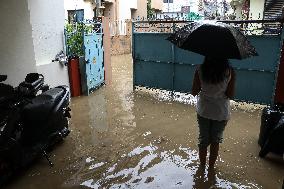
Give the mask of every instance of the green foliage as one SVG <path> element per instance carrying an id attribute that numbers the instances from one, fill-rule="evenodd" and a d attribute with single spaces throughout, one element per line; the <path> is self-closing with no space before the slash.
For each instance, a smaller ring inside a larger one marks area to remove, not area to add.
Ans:
<path id="1" fill-rule="evenodd" d="M 147 0 L 147 19 L 153 19 L 154 17 L 154 13 L 155 13 L 154 9 L 151 8 L 151 0 Z"/>
<path id="2" fill-rule="evenodd" d="M 187 14 L 187 19 L 192 21 L 195 20 L 201 20 L 202 18 L 202 16 L 194 12 L 191 12 Z"/>
<path id="3" fill-rule="evenodd" d="M 67 52 L 67 56 L 70 57 L 75 57 L 84 56 L 84 33 L 88 32 L 86 33 L 92 32 L 92 25 L 88 25 L 81 23 L 77 23 L 73 24 L 66 24 L 65 27 L 65 33 Z"/>

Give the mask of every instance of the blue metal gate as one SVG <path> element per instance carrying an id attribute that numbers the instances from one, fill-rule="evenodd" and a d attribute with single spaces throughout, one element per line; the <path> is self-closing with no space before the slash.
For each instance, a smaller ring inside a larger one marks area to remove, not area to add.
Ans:
<path id="1" fill-rule="evenodd" d="M 86 31 L 84 34 L 84 38 L 85 60 L 85 64 L 83 64 L 83 69 L 81 65 L 81 68 L 85 71 L 83 71 L 85 74 L 82 79 L 86 81 L 82 84 L 83 93 L 88 94 L 93 90 L 100 86 L 102 84 L 103 84 L 105 79 L 104 74 L 104 59 L 103 38 L 103 33 L 102 24 L 100 23 L 95 23 L 97 24 L 92 24 L 92 30 Z"/>
<path id="2" fill-rule="evenodd" d="M 103 38 L 103 34 L 102 21 L 100 20 L 96 20 L 94 21 L 86 21 L 79 23 L 70 24 L 65 27 L 65 35 L 66 53 L 68 57 L 80 57 L 80 65 L 81 85 L 83 94 L 89 95 L 92 91 L 100 86 L 105 81 L 104 60 Z"/>
<path id="3" fill-rule="evenodd" d="M 196 65 L 201 64 L 203 60 L 203 56 L 187 51 L 178 48 L 168 41 L 164 39 L 177 27 L 181 27 L 186 22 L 165 22 L 153 21 L 149 22 L 143 21 L 133 23 L 133 40 L 134 86 L 142 86 L 180 92 L 190 92 L 191 90 L 193 77 Z M 274 23 L 274 28 L 268 29 L 265 24 L 259 22 L 261 21 L 252 21 L 250 22 L 231 22 L 230 24 L 238 25 L 247 35 L 252 44 L 256 47 L 259 56 L 239 61 L 233 59 L 231 62 L 236 71 L 237 78 L 236 85 L 236 91 L 235 100 L 264 104 L 271 104 L 273 101 L 277 72 L 280 59 L 280 55 L 282 39 L 282 31 L 280 23 Z M 256 27 L 259 29 L 251 29 Z"/>

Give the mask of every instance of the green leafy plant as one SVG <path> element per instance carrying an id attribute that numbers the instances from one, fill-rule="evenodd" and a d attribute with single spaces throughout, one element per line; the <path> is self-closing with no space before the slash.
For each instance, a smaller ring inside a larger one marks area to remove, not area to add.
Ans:
<path id="1" fill-rule="evenodd" d="M 195 20 L 201 20 L 202 18 L 202 16 L 197 13 L 193 12 L 189 12 L 187 15 L 187 20 L 192 20 L 190 21 Z"/>
<path id="2" fill-rule="evenodd" d="M 74 24 L 66 24 L 65 29 L 66 46 L 67 50 L 67 54 L 69 58 L 72 57 L 77 57 L 82 56 L 84 55 L 83 44 L 83 39 L 84 25 L 80 23 L 76 23 Z"/>
<path id="3" fill-rule="evenodd" d="M 155 12 L 154 9 L 151 8 L 151 0 L 148 0 L 147 3 L 147 19 L 153 19 L 154 17 Z"/>
<path id="4" fill-rule="evenodd" d="M 65 35 L 66 41 L 67 55 L 69 58 L 73 57 L 77 57 L 84 56 L 84 33 L 87 33 L 92 32 L 93 28 L 93 25 L 87 25 L 83 23 L 75 23 L 73 24 L 66 24 L 65 27 Z"/>

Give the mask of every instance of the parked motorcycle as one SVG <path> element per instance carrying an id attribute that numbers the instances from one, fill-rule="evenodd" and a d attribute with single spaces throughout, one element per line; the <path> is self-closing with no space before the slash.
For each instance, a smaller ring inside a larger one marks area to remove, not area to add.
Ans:
<path id="1" fill-rule="evenodd" d="M 0 186 L 17 170 L 27 167 L 31 163 L 38 157 L 44 156 L 47 160 L 52 167 L 52 163 L 47 154 L 47 152 L 51 147 L 64 138 L 70 133 L 68 127 L 71 109 L 69 107 L 70 95 L 68 86 L 59 86 L 51 89 L 46 85 L 44 85 L 44 78 L 42 74 L 32 73 L 27 75 L 24 82 L 20 83 L 18 87 L 14 88 L 11 86 L 3 83 L 7 78 L 7 76 L 0 75 Z"/>

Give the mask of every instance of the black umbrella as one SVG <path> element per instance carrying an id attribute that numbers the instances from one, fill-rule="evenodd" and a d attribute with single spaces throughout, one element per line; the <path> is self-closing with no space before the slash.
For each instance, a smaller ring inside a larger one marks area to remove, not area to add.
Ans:
<path id="1" fill-rule="evenodd" d="M 244 34 L 234 27 L 230 25 L 223 23 L 211 21 L 200 21 L 198 22 L 194 22 L 187 25 L 170 35 L 167 39 L 180 48 L 194 52 L 206 56 L 220 57 L 224 58 L 233 59 L 244 59 L 253 56 L 259 56 L 255 49 L 244 35 Z"/>

